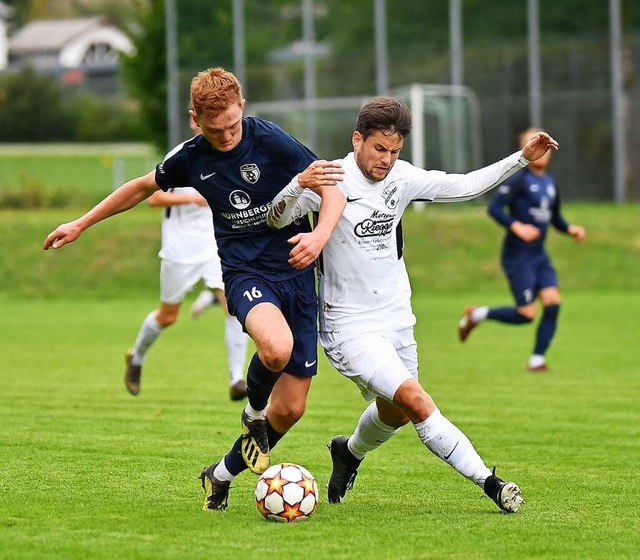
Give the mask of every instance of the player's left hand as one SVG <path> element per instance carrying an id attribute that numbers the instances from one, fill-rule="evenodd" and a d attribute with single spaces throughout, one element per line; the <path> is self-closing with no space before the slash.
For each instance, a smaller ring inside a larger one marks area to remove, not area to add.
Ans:
<path id="1" fill-rule="evenodd" d="M 586 233 L 585 229 L 581 226 L 577 225 L 570 225 L 567 231 L 573 237 L 578 241 L 583 241 L 586 237 Z"/>
<path id="2" fill-rule="evenodd" d="M 299 270 L 305 268 L 313 263 L 318 257 L 328 239 L 314 231 L 309 233 L 300 233 L 288 239 L 288 243 L 295 246 L 288 255 L 291 257 L 288 262 L 291 266 Z"/>
<path id="3" fill-rule="evenodd" d="M 545 132 L 538 132 L 530 138 L 523 148 L 522 153 L 525 158 L 530 161 L 534 161 L 545 155 L 549 149 L 558 150 L 559 146 L 558 142 L 547 133 Z"/>

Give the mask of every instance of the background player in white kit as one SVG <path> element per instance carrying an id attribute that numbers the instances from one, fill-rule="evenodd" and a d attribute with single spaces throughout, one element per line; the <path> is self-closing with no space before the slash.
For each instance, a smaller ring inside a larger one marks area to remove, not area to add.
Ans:
<path id="1" fill-rule="evenodd" d="M 397 158 L 411 127 L 411 114 L 400 100 L 383 97 L 374 99 L 361 108 L 352 140 L 355 151 L 343 158 L 344 179 L 338 186 L 346 196 L 347 204 L 342 216 L 323 250 L 319 276 L 320 304 L 320 341 L 330 361 L 344 375 L 356 383 L 367 400 L 376 399 L 363 413 L 351 437 L 337 436 L 330 441 L 333 470 L 328 486 L 329 503 L 339 503 L 352 486 L 359 465 L 367 453 L 378 447 L 410 420 L 424 445 L 461 474 L 479 486 L 503 511 L 516 512 L 523 501 L 517 484 L 500 480 L 484 463 L 466 436 L 442 414 L 431 397 L 418 382 L 418 355 L 413 330 L 415 319 L 411 306 L 411 288 L 402 255 L 401 217 L 410 202 L 417 200 L 432 202 L 456 202 L 471 199 L 498 185 L 508 176 L 558 145 L 547 133 L 538 133 L 518 152 L 492 165 L 465 175 L 423 170 Z M 319 198 L 312 190 L 300 188 L 296 177 L 275 199 L 269 215 L 269 226 L 281 227 L 319 208 Z"/>
<path id="2" fill-rule="evenodd" d="M 220 303 L 225 315 L 225 342 L 227 353 L 230 385 L 229 392 L 231 400 L 240 400 L 246 397 L 246 383 L 244 379 L 245 363 L 248 338 L 237 319 L 228 314 L 223 283 L 221 266 L 214 234 L 212 214 L 207 202 L 196 190 L 190 187 L 177 187 L 168 192 L 156 191 L 148 200 L 149 205 L 165 207 L 162 222 L 162 245 L 159 255 L 161 259 L 160 286 L 160 307 L 148 314 L 141 326 L 133 348 L 126 352 L 125 386 L 133 396 L 140 392 L 141 369 L 148 350 L 164 329 L 177 321 L 182 301 L 201 279 L 210 292 Z M 200 134 L 200 129 L 192 125 L 193 134 Z M 203 302 L 200 296 L 196 303 Z"/>

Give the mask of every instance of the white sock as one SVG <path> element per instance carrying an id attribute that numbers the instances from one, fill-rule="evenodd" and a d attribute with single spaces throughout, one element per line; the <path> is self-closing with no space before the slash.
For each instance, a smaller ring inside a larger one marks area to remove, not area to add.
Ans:
<path id="1" fill-rule="evenodd" d="M 485 480 L 491 473 L 482 460 L 467 437 L 436 408 L 428 418 L 414 426 L 419 437 L 426 447 L 461 474 L 475 483 L 482 487 Z"/>
<path id="2" fill-rule="evenodd" d="M 224 457 L 216 466 L 213 472 L 215 478 L 220 481 L 227 481 L 231 482 L 236 477 L 229 472 L 226 466 Z"/>
<path id="3" fill-rule="evenodd" d="M 211 290 L 207 289 L 203 289 L 198 296 L 192 305 L 191 310 L 191 314 L 193 318 L 199 317 L 202 312 L 213 303 L 215 299 L 215 295 Z"/>
<path id="4" fill-rule="evenodd" d="M 529 368 L 533 368 L 541 366 L 545 364 L 545 357 L 542 355 L 536 354 L 534 354 L 530 356 L 529 361 Z"/>
<path id="5" fill-rule="evenodd" d="M 244 410 L 248 416 L 249 420 L 262 419 L 266 419 L 266 408 L 261 410 L 257 410 L 252 407 L 249 403 L 247 403 Z"/>
<path id="6" fill-rule="evenodd" d="M 234 317 L 230 316 L 225 319 L 225 342 L 226 346 L 230 379 L 231 386 L 244 378 L 244 371 L 248 339 L 248 335 L 242 331 L 242 327 L 238 320 Z"/>
<path id="7" fill-rule="evenodd" d="M 353 433 L 349 438 L 348 443 L 348 447 L 352 454 L 358 459 L 362 460 L 367 453 L 375 449 L 391 438 L 399 429 L 385 424 L 381 421 L 375 401 L 366 408 L 360 418 L 357 426 Z"/>
<path id="8" fill-rule="evenodd" d="M 131 363 L 138 366 L 142 365 L 144 361 L 146 353 L 150 347 L 162 332 L 163 328 L 157 321 L 155 318 L 156 311 L 152 311 L 145 319 L 142 324 L 136 339 L 132 353 L 131 359 Z"/>
<path id="9" fill-rule="evenodd" d="M 471 311 L 471 317 L 474 322 L 478 323 L 486 319 L 489 311 L 489 307 L 484 306 L 482 307 L 477 307 Z"/>

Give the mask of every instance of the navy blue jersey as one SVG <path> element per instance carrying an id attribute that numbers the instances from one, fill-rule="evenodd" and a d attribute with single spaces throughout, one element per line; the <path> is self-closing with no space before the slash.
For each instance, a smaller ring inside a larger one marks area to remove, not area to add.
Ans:
<path id="1" fill-rule="evenodd" d="M 489 205 L 488 212 L 497 222 L 505 227 L 507 231 L 504 239 L 503 250 L 509 252 L 538 252 L 544 250 L 544 243 L 549 223 L 559 230 L 566 233 L 569 225 L 562 216 L 560 210 L 560 199 L 558 191 L 552 177 L 546 173 L 542 176 L 535 175 L 527 167 L 506 179 Z M 514 221 L 536 226 L 540 231 L 540 237 L 532 242 L 525 242 L 508 229 Z"/>
<path id="2" fill-rule="evenodd" d="M 281 229 L 270 229 L 266 223 L 266 216 L 272 200 L 292 178 L 317 158 L 311 151 L 272 122 L 253 117 L 242 117 L 242 141 L 230 152 L 217 152 L 201 134 L 176 147 L 156 169 L 155 182 L 165 191 L 177 185 L 193 187 L 206 199 L 213 213 L 214 229 L 225 282 L 234 274 L 250 272 L 271 280 L 281 280 L 301 274 L 304 270 L 297 270 L 287 263 L 292 248 L 286 240 L 298 233 L 311 231 L 310 222 L 305 219 Z"/>

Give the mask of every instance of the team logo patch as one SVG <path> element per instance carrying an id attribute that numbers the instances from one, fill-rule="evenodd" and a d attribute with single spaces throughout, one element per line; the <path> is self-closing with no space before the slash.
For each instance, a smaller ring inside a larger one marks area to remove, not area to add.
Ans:
<path id="1" fill-rule="evenodd" d="M 229 200 L 232 205 L 237 209 L 241 210 L 245 209 L 250 206 L 251 202 L 249 195 L 245 192 L 241 190 L 233 190 L 229 196 Z"/>
<path id="2" fill-rule="evenodd" d="M 398 201 L 397 197 L 395 196 L 397 192 L 397 187 L 395 186 L 395 182 L 392 181 L 385 187 L 382 193 L 383 198 L 387 207 L 391 209 L 396 208 Z"/>
<path id="3" fill-rule="evenodd" d="M 249 183 L 254 184 L 259 180 L 260 176 L 260 170 L 256 164 L 245 164 L 240 167 L 240 172 L 242 177 L 245 181 Z"/>

